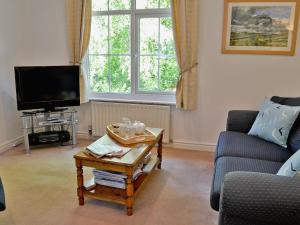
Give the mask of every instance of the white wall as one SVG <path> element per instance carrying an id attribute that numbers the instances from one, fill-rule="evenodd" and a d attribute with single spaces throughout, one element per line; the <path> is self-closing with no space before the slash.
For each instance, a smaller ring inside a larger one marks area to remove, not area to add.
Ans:
<path id="1" fill-rule="evenodd" d="M 265 96 L 279 95 L 282 96 L 300 96 L 300 33 L 298 36 L 298 43 L 295 57 L 285 56 L 239 55 L 227 55 L 221 54 L 221 43 L 223 16 L 223 0 L 201 0 L 200 33 L 199 79 L 198 108 L 195 112 L 184 112 L 176 110 L 172 111 L 172 137 L 174 141 L 206 143 L 216 143 L 219 132 L 225 129 L 225 123 L 228 110 L 233 109 L 258 109 Z"/>
<path id="2" fill-rule="evenodd" d="M 202 145 L 215 145 L 220 131 L 225 129 L 227 113 L 230 109 L 258 109 L 265 96 L 279 95 L 280 96 L 300 96 L 300 33 L 298 36 L 298 43 L 295 57 L 285 56 L 241 55 L 227 55 L 221 54 L 221 42 L 223 18 L 223 0 L 201 0 L 200 8 L 200 42 L 198 94 L 198 109 L 192 112 L 188 112 L 176 109 L 172 107 L 171 137 L 174 142 L 181 145 L 194 148 L 199 145 L 199 148 L 207 147 Z M 85 118 L 84 122 L 81 126 L 80 129 L 86 132 L 89 121 Z M 82 116 L 89 113 L 89 106 L 87 105 L 82 108 Z"/>
<path id="3" fill-rule="evenodd" d="M 265 96 L 277 95 L 286 96 L 300 96 L 300 91 L 299 87 L 300 79 L 300 34 L 298 38 L 298 45 L 295 57 L 283 56 L 236 55 L 221 55 L 221 42 L 223 15 L 223 0 L 201 0 L 200 33 L 200 39 L 198 109 L 190 113 L 172 108 L 172 122 L 171 137 L 174 142 L 198 145 L 205 144 L 215 144 L 219 132 L 225 128 L 225 123 L 228 110 L 233 109 L 257 109 Z M 13 65 L 68 64 L 68 57 L 64 0 L 1 0 L 0 17 L 0 102 L 0 129 L 6 132 L 0 132 L 0 143 L 20 135 L 20 125 L 16 116 L 13 70 Z M 79 132 L 86 132 L 90 123 L 90 113 L 89 104 L 80 107 L 79 114 L 80 123 Z"/>
<path id="4" fill-rule="evenodd" d="M 44 65 L 67 64 L 69 60 L 68 59 L 67 41 L 66 36 L 65 9 L 64 0 L 1 0 L 0 15 L 0 151 L 2 146 L 14 139 L 22 135 L 21 122 L 16 107 L 16 103 L 14 77 L 14 66 L 29 65 Z"/>

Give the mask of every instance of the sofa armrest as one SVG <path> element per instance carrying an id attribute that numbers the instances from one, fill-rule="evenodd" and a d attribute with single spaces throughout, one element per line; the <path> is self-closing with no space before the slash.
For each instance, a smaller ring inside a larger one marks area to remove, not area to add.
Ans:
<path id="1" fill-rule="evenodd" d="M 226 129 L 228 131 L 234 131 L 238 132 L 247 133 L 249 132 L 257 116 L 258 112 L 259 111 L 241 110 L 232 110 L 228 112 L 227 122 Z"/>
<path id="2" fill-rule="evenodd" d="M 300 218 L 300 177 L 288 177 L 268 174 L 249 172 L 231 172 L 225 176 L 221 194 L 220 207 L 220 225 L 227 225 L 231 218 L 244 221 L 248 221 L 248 224 L 261 224 L 284 225 L 294 225 L 299 224 Z"/>
<path id="3" fill-rule="evenodd" d="M 5 198 L 4 191 L 1 179 L 0 177 L 0 211 L 6 210 L 5 209 L 6 207 L 5 202 Z"/>

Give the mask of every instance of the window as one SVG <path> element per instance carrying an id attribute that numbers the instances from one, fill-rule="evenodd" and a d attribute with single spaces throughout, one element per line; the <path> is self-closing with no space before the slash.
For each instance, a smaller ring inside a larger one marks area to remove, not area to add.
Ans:
<path id="1" fill-rule="evenodd" d="M 89 71 L 89 80 L 92 98 L 103 98 L 160 100 L 167 101 L 173 99 L 178 77 L 178 69 L 175 54 L 170 11 L 170 0 L 93 0 L 93 11 L 91 37 L 90 42 L 88 59 Z"/>

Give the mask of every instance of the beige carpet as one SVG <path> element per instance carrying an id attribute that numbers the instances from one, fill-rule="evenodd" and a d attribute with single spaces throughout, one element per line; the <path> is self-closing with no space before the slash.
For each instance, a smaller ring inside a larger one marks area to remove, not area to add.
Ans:
<path id="1" fill-rule="evenodd" d="M 169 149 L 164 148 L 162 170 L 156 170 L 150 178 L 137 197 L 134 206 L 134 214 L 130 217 L 126 216 L 124 206 L 88 199 L 84 206 L 79 206 L 76 193 L 76 174 L 73 155 L 80 150 L 80 146 L 88 145 L 88 141 L 80 141 L 78 148 L 64 147 L 60 146 L 33 150 L 31 155 L 25 155 L 22 147 L 13 149 L 0 155 L 0 175 L 5 186 L 7 210 L 0 214 L 0 225 L 99 225 L 202 225 L 217 225 L 217 213 L 210 209 L 209 202 L 209 196 L 211 180 L 213 169 L 213 154 L 205 152 Z M 85 175 L 91 178 L 91 170 L 84 168 Z"/>

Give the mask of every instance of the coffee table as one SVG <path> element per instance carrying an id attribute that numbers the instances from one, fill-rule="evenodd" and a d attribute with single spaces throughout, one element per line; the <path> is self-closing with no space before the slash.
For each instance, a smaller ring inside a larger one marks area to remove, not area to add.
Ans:
<path id="1" fill-rule="evenodd" d="M 155 140 L 153 141 L 140 144 L 131 145 L 132 149 L 125 155 L 121 158 L 110 158 L 106 157 L 98 159 L 89 155 L 83 151 L 81 151 L 74 156 L 77 169 L 77 185 L 78 183 L 77 193 L 79 201 L 79 205 L 84 205 L 84 197 L 87 197 L 119 204 L 125 205 L 127 209 L 127 215 L 129 216 L 133 214 L 133 209 L 134 199 L 140 188 L 145 182 L 156 166 L 160 170 L 162 161 L 162 139 L 164 130 L 160 128 L 146 128 L 149 130 L 155 135 Z M 120 172 L 127 175 L 126 184 L 126 189 L 121 189 L 95 184 L 94 179 L 90 180 L 84 184 L 83 169 L 84 166 L 104 170 L 115 172 Z M 143 169 L 143 173 L 135 180 L 133 180 L 133 174 L 135 170 L 144 159 L 146 156 L 156 144 L 158 144 L 157 151 L 157 155 L 152 155 L 150 160 Z M 105 135 L 99 139 L 104 144 L 116 143 L 112 138 L 107 135 Z"/>

